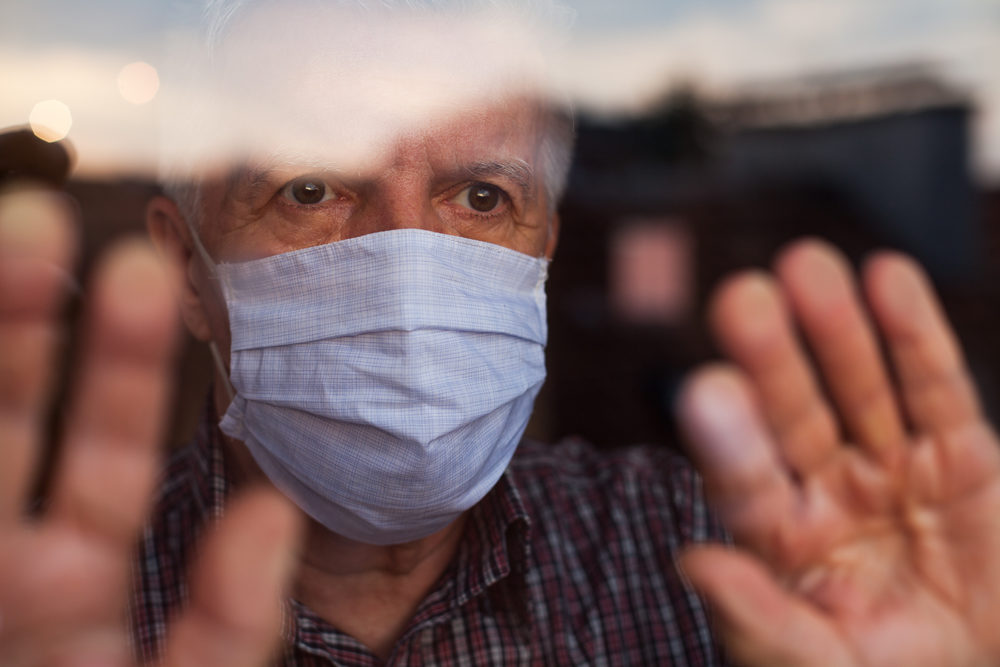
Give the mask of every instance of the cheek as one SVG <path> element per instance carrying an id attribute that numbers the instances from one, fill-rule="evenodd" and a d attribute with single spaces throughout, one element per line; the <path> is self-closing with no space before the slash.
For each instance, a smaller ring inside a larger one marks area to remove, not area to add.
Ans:
<path id="1" fill-rule="evenodd" d="M 523 246 L 517 249 L 524 253 L 537 257 L 546 256 L 554 249 L 557 227 L 547 209 L 541 205 L 536 205 L 534 210 L 527 215 L 522 225 L 519 226 L 519 234 L 522 239 Z"/>

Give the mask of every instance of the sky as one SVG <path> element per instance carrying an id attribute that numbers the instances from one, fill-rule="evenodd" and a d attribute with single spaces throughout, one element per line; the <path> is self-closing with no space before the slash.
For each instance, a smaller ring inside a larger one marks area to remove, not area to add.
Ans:
<path id="1" fill-rule="evenodd" d="M 973 151 L 976 171 L 984 180 L 1000 184 L 1000 0 L 571 0 L 575 18 L 558 76 L 582 109 L 600 113 L 637 113 L 672 85 L 692 85 L 709 95 L 724 97 L 759 85 L 812 75 L 912 63 L 932 64 L 948 81 L 969 93 L 976 105 Z M 159 67 L 170 47 L 198 20 L 200 8 L 196 0 L 3 0 L 0 9 L 0 127 L 25 123 L 39 101 L 61 100 L 72 113 L 71 139 L 78 150 L 81 171 L 124 171 L 149 168 L 156 149 L 149 139 L 158 114 L 157 100 L 139 103 L 125 101 L 119 76 L 124 65 L 140 60 Z"/>

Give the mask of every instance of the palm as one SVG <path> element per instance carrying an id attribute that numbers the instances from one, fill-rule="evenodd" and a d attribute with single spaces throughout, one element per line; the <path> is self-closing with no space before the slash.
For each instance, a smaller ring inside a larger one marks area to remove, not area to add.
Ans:
<path id="1" fill-rule="evenodd" d="M 740 368 L 714 367 L 701 372 L 691 383 L 680 407 L 711 499 L 742 550 L 701 547 L 686 555 L 683 563 L 694 584 L 716 604 L 721 628 L 735 656 L 748 664 L 887 665 L 980 664 L 997 655 L 994 627 L 1000 616 L 1000 470 L 997 440 L 983 420 L 956 346 L 920 276 L 909 262 L 894 256 L 875 261 L 867 271 L 866 294 L 893 364 L 899 388 L 896 392 L 880 357 L 878 343 L 841 261 L 825 247 L 805 243 L 787 253 L 778 266 L 779 283 L 754 275 L 737 278 L 721 291 L 714 308 L 714 324 L 722 344 Z M 797 340 L 793 319 L 800 326 L 823 375 L 823 390 Z M 844 444 L 840 424 L 855 444 Z"/>
<path id="2" fill-rule="evenodd" d="M 940 468 L 920 470 L 919 453 L 902 462 L 903 471 L 868 470 L 860 474 L 854 468 L 869 466 L 850 454 L 822 468 L 801 509 L 780 530 L 785 535 L 776 551 L 777 571 L 792 591 L 802 594 L 817 611 L 817 631 L 822 630 L 821 640 L 837 647 L 822 649 L 828 655 L 841 655 L 863 665 L 949 665 L 970 663 L 969 655 L 987 647 L 995 617 L 983 614 L 970 604 L 973 598 L 990 590 L 1000 595 L 1000 551 L 982 540 L 997 528 L 992 518 L 1000 515 L 1000 478 L 969 470 L 974 476 L 957 484 Z M 958 448 L 985 447 L 992 451 L 998 445 L 989 433 L 969 437 Z M 859 496 L 878 496 L 876 503 L 858 502 Z M 950 487 L 946 498 L 939 495 L 945 486 Z"/>
<path id="3" fill-rule="evenodd" d="M 147 249 L 132 245 L 115 249 L 97 272 L 88 299 L 88 321 L 73 405 L 67 412 L 66 435 L 44 516 L 27 520 L 22 514 L 37 456 L 63 284 L 72 253 L 66 210 L 53 195 L 21 193 L 0 195 L 0 664 L 13 667 L 41 665 L 132 664 L 125 623 L 131 546 L 149 508 L 157 463 L 156 451 L 165 403 L 175 329 L 173 299 L 166 273 Z M 277 633 L 280 587 L 291 565 L 290 551 L 295 525 L 287 503 L 263 491 L 241 499 L 207 540 L 194 574 L 190 609 L 177 621 L 163 664 L 256 665 L 267 659 Z"/>

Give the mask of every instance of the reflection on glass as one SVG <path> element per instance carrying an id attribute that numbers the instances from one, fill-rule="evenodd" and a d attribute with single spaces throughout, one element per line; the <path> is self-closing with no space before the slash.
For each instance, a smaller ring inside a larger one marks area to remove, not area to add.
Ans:
<path id="1" fill-rule="evenodd" d="M 71 111 L 67 105 L 58 100 L 51 99 L 37 103 L 32 109 L 29 119 L 32 130 L 36 136 L 48 142 L 54 142 L 65 138 L 68 134 L 73 122 Z"/>
<path id="2" fill-rule="evenodd" d="M 159 89 L 159 79 L 157 71 L 152 65 L 142 61 L 137 61 L 124 66 L 119 73 L 117 81 L 120 94 L 127 101 L 136 105 L 144 104 L 152 100 L 156 95 Z"/>

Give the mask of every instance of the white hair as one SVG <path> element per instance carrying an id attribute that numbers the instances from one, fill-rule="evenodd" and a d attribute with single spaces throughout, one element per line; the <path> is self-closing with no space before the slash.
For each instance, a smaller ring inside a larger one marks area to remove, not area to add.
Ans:
<path id="1" fill-rule="evenodd" d="M 573 11 L 556 0 L 313 0 L 314 4 L 343 8 L 359 12 L 402 11 L 441 13 L 462 15 L 485 11 L 499 11 L 511 13 L 524 23 L 542 28 L 548 35 L 565 35 L 573 19 Z M 538 102 L 544 117 L 539 155 L 539 169 L 550 209 L 555 209 L 566 187 L 575 136 L 573 114 L 567 97 L 554 91 L 547 91 Z M 279 0 L 207 0 L 202 23 L 204 44 L 208 58 L 213 59 L 237 22 L 253 8 L 265 6 L 286 6 Z M 202 199 L 200 181 L 187 170 L 180 174 L 175 169 L 166 171 L 161 178 L 164 191 L 173 199 L 190 223 L 200 225 Z"/>

